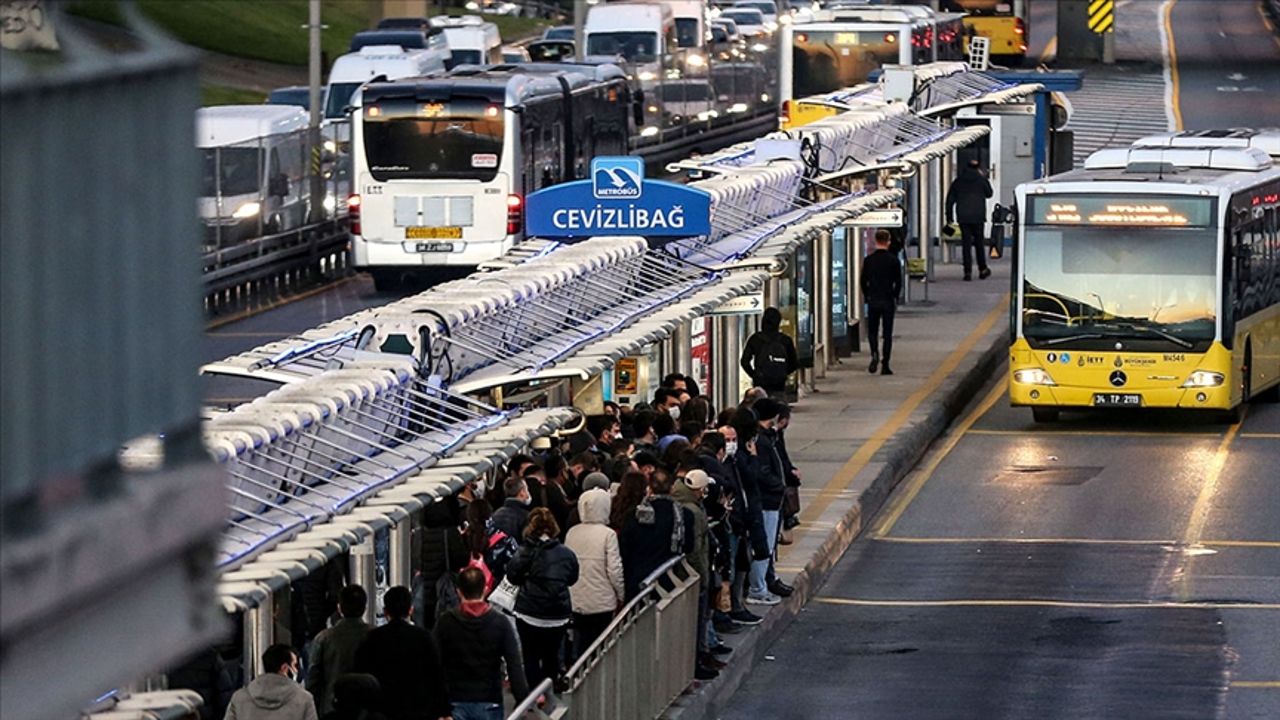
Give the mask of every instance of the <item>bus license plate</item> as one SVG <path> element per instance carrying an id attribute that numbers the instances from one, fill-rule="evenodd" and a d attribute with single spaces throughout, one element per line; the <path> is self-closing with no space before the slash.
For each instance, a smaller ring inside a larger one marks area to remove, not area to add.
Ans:
<path id="1" fill-rule="evenodd" d="M 1141 394 L 1100 393 L 1093 394 L 1093 407 L 1142 407 Z"/>
<path id="2" fill-rule="evenodd" d="M 462 235 L 462 228 L 459 226 L 437 227 L 415 226 L 405 227 L 405 239 L 416 240 L 447 239 L 461 239 Z"/>
<path id="3" fill-rule="evenodd" d="M 454 252 L 454 244 L 442 242 L 430 242 L 426 243 L 416 243 L 416 252 Z"/>

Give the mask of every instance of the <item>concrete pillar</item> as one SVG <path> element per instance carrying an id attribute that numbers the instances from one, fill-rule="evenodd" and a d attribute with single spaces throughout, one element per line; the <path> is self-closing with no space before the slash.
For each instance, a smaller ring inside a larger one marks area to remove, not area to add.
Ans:
<path id="1" fill-rule="evenodd" d="M 671 337 L 672 363 L 668 372 L 677 372 L 683 375 L 689 375 L 692 371 L 691 344 L 691 330 L 689 321 L 684 321 L 674 330 Z"/>
<path id="2" fill-rule="evenodd" d="M 274 598 L 269 593 L 258 606 L 245 611 L 243 627 L 243 658 L 246 684 L 263 672 L 261 659 L 264 652 L 274 641 Z"/>
<path id="3" fill-rule="evenodd" d="M 413 574 L 411 545 L 413 514 L 390 529 L 390 553 L 389 586 L 410 586 Z"/>
<path id="4" fill-rule="evenodd" d="M 350 582 L 361 585 L 372 597 L 376 593 L 377 577 L 376 572 L 377 568 L 375 552 L 374 538 L 371 533 L 360 543 L 352 547 L 349 554 L 349 574 Z M 364 618 L 372 627 L 376 621 L 376 612 L 375 603 L 370 602 L 367 607 Z"/>

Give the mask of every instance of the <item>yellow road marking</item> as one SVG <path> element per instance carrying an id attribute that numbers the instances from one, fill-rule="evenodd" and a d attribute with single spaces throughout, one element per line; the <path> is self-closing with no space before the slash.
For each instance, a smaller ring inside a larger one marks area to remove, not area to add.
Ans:
<path id="1" fill-rule="evenodd" d="M 892 416 L 871 435 L 836 473 L 830 482 L 801 513 L 802 522 L 811 522 L 821 517 L 835 499 L 847 488 L 857 475 L 898 430 L 909 420 L 911 415 L 927 398 L 941 387 L 973 348 L 1007 312 L 1009 293 L 1005 293 L 996 305 L 979 324 L 947 357 L 921 386 L 899 406 Z M 794 534 L 798 537 L 806 534 L 803 526 Z"/>
<path id="2" fill-rule="evenodd" d="M 1190 437 L 1211 438 L 1220 438 L 1222 433 L 1203 433 L 1179 431 L 1164 432 L 1154 431 L 1119 431 L 1067 430 L 1037 429 L 1034 435 L 1038 438 L 1053 436 L 1082 436 L 1093 437 L 1102 436 L 1125 437 L 1155 437 L 1186 438 Z M 1001 436 L 1024 436 L 1030 434 L 1024 430 L 973 429 L 969 434 L 976 435 Z"/>
<path id="3" fill-rule="evenodd" d="M 888 542 L 910 544 L 962 544 L 966 543 L 1047 544 L 1056 544 L 1160 546 L 1179 547 L 1181 541 L 1171 540 L 1114 539 L 1086 538 L 1013 538 L 991 537 L 933 537 L 911 536 L 882 536 L 874 539 L 878 542 Z M 1201 540 L 1198 545 L 1206 547 L 1249 548 L 1280 549 L 1280 541 L 1250 540 Z"/>
<path id="4" fill-rule="evenodd" d="M 331 284 L 327 284 L 262 306 L 246 310 L 230 316 L 219 318 L 206 324 L 205 329 L 207 331 L 249 318 L 255 315 L 288 305 L 293 303 L 342 286 L 354 280 L 356 276 L 352 275 Z"/>
<path id="5" fill-rule="evenodd" d="M 1230 688 L 1270 689 L 1280 689 L 1280 681 L 1230 681 Z"/>
<path id="6" fill-rule="evenodd" d="M 1169 0 L 1164 8 L 1164 16 L 1163 21 L 1169 45 L 1169 61 L 1171 85 L 1171 104 L 1175 122 L 1174 130 L 1179 131 L 1184 130 L 1184 124 L 1180 107 L 1180 83 L 1177 62 L 1176 46 L 1171 19 L 1172 9 L 1178 0 Z"/>
<path id="7" fill-rule="evenodd" d="M 902 492 L 898 494 L 885 513 L 881 514 L 871 532 L 871 537 L 878 538 L 889 534 L 893 527 L 939 466 L 979 418 L 988 411 L 1007 390 L 1008 381 L 1007 376 L 994 385 L 982 402 L 969 413 L 936 453 L 911 477 L 905 482 Z"/>
<path id="8" fill-rule="evenodd" d="M 1042 599 L 958 599 L 936 600 L 889 600 L 857 599 L 821 596 L 813 598 L 815 602 L 836 605 L 873 607 L 902 607 L 909 608 L 932 607 L 1040 607 L 1106 609 L 1215 609 L 1228 608 L 1234 610 L 1280 610 L 1280 604 L 1177 602 L 1119 602 L 1073 601 Z"/>
<path id="9" fill-rule="evenodd" d="M 1195 504 L 1183 540 L 1186 545 L 1195 545 L 1200 543 L 1205 525 L 1211 508 L 1211 503 L 1216 494 L 1221 475 L 1229 455 L 1229 446 L 1240 430 L 1241 422 L 1231 426 L 1223 437 L 1205 470 L 1204 481 Z"/>

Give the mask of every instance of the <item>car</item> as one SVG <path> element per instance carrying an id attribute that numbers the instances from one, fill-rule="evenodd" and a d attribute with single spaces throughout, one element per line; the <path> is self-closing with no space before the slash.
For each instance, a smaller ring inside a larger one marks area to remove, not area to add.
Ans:
<path id="1" fill-rule="evenodd" d="M 502 46 L 500 50 L 501 54 L 502 62 L 506 64 L 517 64 L 530 62 L 531 58 L 529 52 L 524 48 L 517 46 Z"/>
<path id="2" fill-rule="evenodd" d="M 573 41 L 559 40 L 548 40 L 544 39 L 530 43 L 525 47 L 532 62 L 557 62 L 572 61 L 575 56 L 575 45 Z"/>
<path id="3" fill-rule="evenodd" d="M 776 31 L 779 20 L 779 14 L 777 6 L 772 0 L 739 0 L 730 7 L 731 10 L 741 9 L 754 9 L 759 10 L 764 18 L 766 27 L 770 31 Z"/>
<path id="4" fill-rule="evenodd" d="M 758 9 L 733 7 L 723 11 L 718 19 L 725 20 L 732 20 L 744 37 L 749 37 L 766 34 L 769 32 L 764 15 Z"/>
<path id="5" fill-rule="evenodd" d="M 721 17 L 711 21 L 711 27 L 713 35 L 713 43 L 733 43 L 740 42 L 743 38 L 741 33 L 736 23 L 730 19 Z M 721 30 L 722 36 L 716 37 L 716 29 Z"/>
<path id="6" fill-rule="evenodd" d="M 289 86 L 273 89 L 266 98 L 265 103 L 275 105 L 288 105 L 300 107 L 306 110 L 310 110 L 310 87 L 299 85 L 297 86 Z M 323 108 L 325 87 L 321 86 L 321 105 Z"/>
<path id="7" fill-rule="evenodd" d="M 555 26 L 546 29 L 542 36 L 541 40 L 567 40 L 571 41 L 575 39 L 574 27 L 569 24 L 564 26 Z"/>
<path id="8" fill-rule="evenodd" d="M 679 124 L 683 121 L 700 121 L 704 122 L 719 116 L 716 106 L 716 97 L 710 83 L 702 79 L 667 80 L 658 87 L 658 96 L 662 102 L 662 109 L 673 124 Z"/>

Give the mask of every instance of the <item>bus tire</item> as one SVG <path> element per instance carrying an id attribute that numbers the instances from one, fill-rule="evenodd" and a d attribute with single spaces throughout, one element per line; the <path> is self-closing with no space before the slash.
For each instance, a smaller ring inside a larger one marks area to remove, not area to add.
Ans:
<path id="1" fill-rule="evenodd" d="M 1039 423 L 1053 423 L 1058 421 L 1060 412 L 1057 408 L 1041 407 L 1032 407 L 1032 414 L 1034 422 Z"/>

